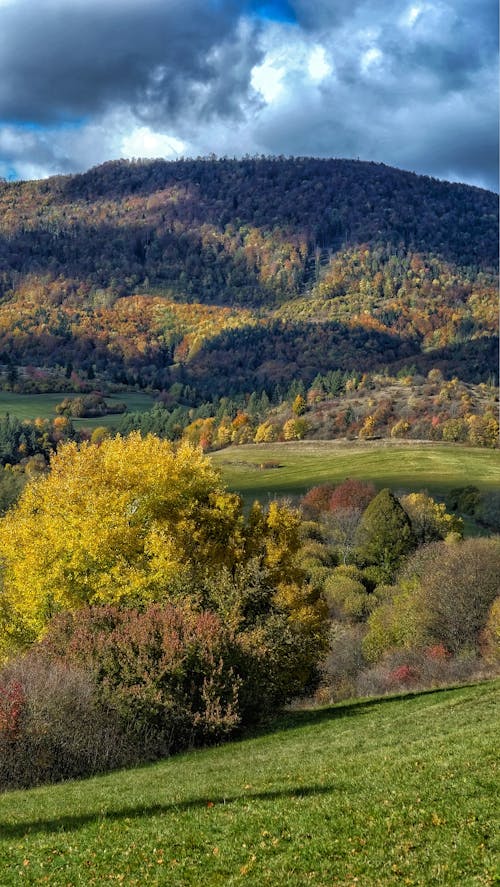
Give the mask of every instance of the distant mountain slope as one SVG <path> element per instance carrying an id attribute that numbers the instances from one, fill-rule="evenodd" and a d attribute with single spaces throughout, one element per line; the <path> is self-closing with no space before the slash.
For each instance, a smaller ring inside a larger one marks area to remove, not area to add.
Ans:
<path id="1" fill-rule="evenodd" d="M 498 216 L 496 195 L 477 188 L 443 182 L 377 164 L 343 160 L 249 158 L 238 160 L 111 162 L 83 174 L 33 182 L 0 184 L 0 362 L 43 365 L 71 360 L 77 368 L 115 375 L 138 372 L 142 381 L 164 387 L 179 379 L 206 389 L 208 370 L 214 389 L 221 393 L 230 378 L 242 391 L 337 367 L 370 367 L 424 356 L 426 364 L 445 349 L 463 355 L 463 374 L 477 378 L 495 369 L 496 287 Z M 221 306 L 208 315 L 200 310 L 202 305 Z M 188 317 L 181 303 L 197 303 Z M 474 353 L 474 367 L 467 363 L 467 353 Z"/>

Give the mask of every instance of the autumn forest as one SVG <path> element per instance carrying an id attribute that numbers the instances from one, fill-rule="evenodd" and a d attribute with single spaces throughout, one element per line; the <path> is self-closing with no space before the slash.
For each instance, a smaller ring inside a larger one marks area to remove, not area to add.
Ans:
<path id="1" fill-rule="evenodd" d="M 406 691 L 489 678 L 498 672 L 500 487 L 494 461 L 498 444 L 497 202 L 494 193 L 362 161 L 248 157 L 241 160 L 209 158 L 193 160 L 113 161 L 82 174 L 29 182 L 0 182 L 0 393 L 13 408 L 0 418 L 0 788 L 28 786 L 152 760 L 192 746 L 218 742 L 259 723 L 299 696 L 314 705 L 355 697 Z M 373 454 L 372 473 L 323 479 L 289 498 L 245 501 L 237 484 L 227 489 L 213 453 L 247 453 L 239 468 L 279 472 L 286 447 L 311 447 L 332 441 L 352 456 Z M 398 463 L 413 451 L 416 462 L 427 448 L 445 478 L 432 490 L 398 483 Z M 466 453 L 478 477 L 455 485 L 445 466 L 448 451 Z M 16 412 L 34 396 L 51 400 L 43 416 Z M 260 465 L 247 455 L 264 447 Z"/>

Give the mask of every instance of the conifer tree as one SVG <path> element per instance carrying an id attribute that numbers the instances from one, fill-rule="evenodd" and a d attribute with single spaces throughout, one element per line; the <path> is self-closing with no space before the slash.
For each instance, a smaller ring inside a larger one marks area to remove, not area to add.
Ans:
<path id="1" fill-rule="evenodd" d="M 377 567 L 380 581 L 390 581 L 402 560 L 415 546 L 410 519 L 397 499 L 389 489 L 383 489 L 370 503 L 363 514 L 358 533 L 358 556 L 366 564 Z"/>

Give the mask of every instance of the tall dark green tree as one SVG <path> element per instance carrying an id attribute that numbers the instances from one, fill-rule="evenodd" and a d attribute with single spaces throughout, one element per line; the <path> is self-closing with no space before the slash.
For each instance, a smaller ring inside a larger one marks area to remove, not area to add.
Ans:
<path id="1" fill-rule="evenodd" d="M 358 532 L 358 546 L 357 553 L 360 560 L 366 565 L 375 567 L 374 575 L 380 582 L 390 582 L 403 559 L 416 546 L 410 520 L 400 503 L 389 489 L 383 489 L 368 505 L 363 515 Z"/>

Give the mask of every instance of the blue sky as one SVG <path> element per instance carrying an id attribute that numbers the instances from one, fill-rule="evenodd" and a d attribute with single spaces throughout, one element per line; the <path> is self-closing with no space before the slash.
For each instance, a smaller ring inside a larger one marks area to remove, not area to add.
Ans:
<path id="1" fill-rule="evenodd" d="M 104 0 L 0 0 L 0 177 L 33 178 L 82 170 L 112 158 L 266 154 L 360 157 L 439 177 L 496 189 L 498 181 L 497 140 L 497 0 L 310 0 Z"/>

